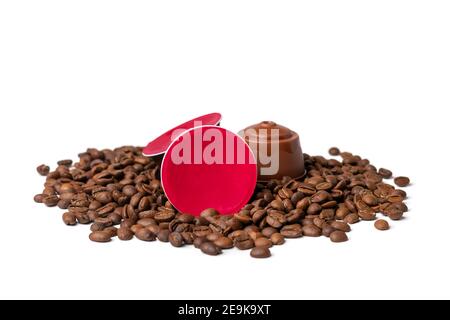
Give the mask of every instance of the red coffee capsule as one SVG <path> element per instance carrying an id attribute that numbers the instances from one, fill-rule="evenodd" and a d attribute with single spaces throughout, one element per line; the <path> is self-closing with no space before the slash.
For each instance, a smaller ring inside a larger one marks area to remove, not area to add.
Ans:
<path id="1" fill-rule="evenodd" d="M 173 141 L 169 147 L 162 162 L 161 173 L 162 185 L 168 199 L 180 212 L 198 215 L 206 208 L 214 208 L 222 214 L 231 214 L 237 212 L 246 204 L 253 194 L 257 179 L 257 167 L 255 158 L 251 150 L 241 137 L 223 128 L 215 126 L 201 126 L 186 131 Z"/>
<path id="2" fill-rule="evenodd" d="M 173 140 L 175 138 L 185 131 L 201 125 L 212 125 L 217 126 L 220 122 L 222 117 L 220 113 L 209 113 L 211 114 L 204 115 L 188 121 L 166 132 L 160 136 L 149 143 L 143 150 L 143 155 L 151 157 L 161 155 L 165 153 L 169 147 Z"/>

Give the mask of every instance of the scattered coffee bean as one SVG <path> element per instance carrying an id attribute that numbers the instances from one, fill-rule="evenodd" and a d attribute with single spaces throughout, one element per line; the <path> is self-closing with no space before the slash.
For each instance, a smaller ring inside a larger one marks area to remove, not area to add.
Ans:
<path id="1" fill-rule="evenodd" d="M 57 162 L 58 166 L 65 166 L 70 167 L 72 165 L 73 161 L 69 159 L 63 159 L 65 160 L 61 160 Z"/>
<path id="2" fill-rule="evenodd" d="M 378 172 L 378 174 L 384 178 L 385 179 L 389 179 L 391 178 L 393 174 L 391 173 L 393 172 L 389 170 L 384 168 L 380 168 Z"/>
<path id="3" fill-rule="evenodd" d="M 108 227 L 103 230 L 104 231 L 110 234 L 111 237 L 116 237 L 118 232 L 118 229 L 116 227 L 110 226 L 112 227 Z"/>
<path id="4" fill-rule="evenodd" d="M 374 225 L 376 229 L 383 231 L 388 230 L 390 228 L 389 224 L 386 220 L 380 219 L 376 221 Z"/>
<path id="5" fill-rule="evenodd" d="M 325 223 L 322 227 L 322 235 L 326 237 L 330 237 L 331 233 L 335 231 L 336 231 L 336 229 L 332 227 L 332 226 L 327 223 Z"/>
<path id="6" fill-rule="evenodd" d="M 246 250 L 250 249 L 254 247 L 254 242 L 248 235 L 244 234 L 241 235 L 234 239 L 234 243 L 235 247 L 241 250 Z"/>
<path id="7" fill-rule="evenodd" d="M 321 229 L 316 226 L 312 224 L 313 225 L 309 225 L 303 226 L 302 231 L 304 236 L 309 237 L 318 237 L 322 235 L 322 233 Z"/>
<path id="8" fill-rule="evenodd" d="M 354 224 L 360 221 L 360 219 L 358 215 L 359 214 L 353 213 L 352 213 L 348 215 L 342 220 L 346 223 L 350 224 Z"/>
<path id="9" fill-rule="evenodd" d="M 271 235 L 270 239 L 274 245 L 281 245 L 285 243 L 285 238 L 282 234 L 278 233 L 275 233 Z"/>
<path id="10" fill-rule="evenodd" d="M 184 242 L 183 238 L 180 233 L 176 232 L 174 232 L 169 235 L 169 241 L 171 245 L 175 247 L 179 247 L 183 246 Z"/>
<path id="11" fill-rule="evenodd" d="M 251 257 L 256 258 L 267 258 L 271 256 L 271 253 L 269 248 L 267 247 L 256 247 L 252 249 L 250 253 Z"/>
<path id="12" fill-rule="evenodd" d="M 65 212 L 62 217 L 63 221 L 66 225 L 76 225 L 77 223 L 77 222 L 76 218 L 74 214 L 70 212 Z"/>
<path id="13" fill-rule="evenodd" d="M 337 156 L 341 153 L 339 149 L 337 147 L 333 147 L 329 149 L 329 154 L 333 156 Z"/>
<path id="14" fill-rule="evenodd" d="M 170 232 L 168 229 L 163 229 L 159 231 L 157 235 L 158 240 L 162 242 L 169 242 L 169 238 Z"/>
<path id="15" fill-rule="evenodd" d="M 272 227 L 267 227 L 265 228 L 261 231 L 261 232 L 263 236 L 269 238 L 274 234 L 278 232 L 278 230 Z"/>
<path id="16" fill-rule="evenodd" d="M 53 207 L 57 205 L 59 201 L 59 200 L 58 196 L 54 195 L 49 195 L 51 196 L 48 196 L 43 199 L 43 203 L 47 206 L 49 207 Z"/>
<path id="17" fill-rule="evenodd" d="M 208 241 L 204 242 L 200 245 L 200 247 L 201 251 L 206 254 L 209 255 L 214 256 L 219 254 L 222 253 L 221 249 L 213 243 Z"/>
<path id="18" fill-rule="evenodd" d="M 142 241 L 155 241 L 156 239 L 156 235 L 145 227 L 142 227 L 138 229 L 135 234 L 136 238 L 137 238 Z"/>
<path id="19" fill-rule="evenodd" d="M 89 237 L 90 240 L 96 242 L 107 242 L 111 241 L 111 237 L 110 233 L 103 231 L 95 231 L 90 234 Z"/>
<path id="20" fill-rule="evenodd" d="M 334 221 L 330 223 L 330 226 L 337 230 L 338 230 L 342 231 L 347 232 L 351 231 L 351 229 L 349 225 L 345 222 L 338 221 Z"/>
<path id="21" fill-rule="evenodd" d="M 134 236 L 134 234 L 129 228 L 125 227 L 120 227 L 117 232 L 117 235 L 120 240 L 126 241 L 131 240 Z"/>
<path id="22" fill-rule="evenodd" d="M 34 201 L 37 203 L 43 203 L 43 201 L 46 196 L 47 195 L 42 194 L 38 194 L 34 196 Z"/>
<path id="23" fill-rule="evenodd" d="M 405 187 L 409 185 L 410 183 L 410 179 L 407 177 L 406 177 L 400 176 L 402 177 L 397 177 L 394 179 L 394 183 L 398 186 L 401 187 Z"/>
<path id="24" fill-rule="evenodd" d="M 234 247 L 233 242 L 230 238 L 222 236 L 214 241 L 214 244 L 218 247 L 222 249 L 230 249 Z"/>
<path id="25" fill-rule="evenodd" d="M 48 175 L 50 171 L 50 167 L 46 165 L 42 164 L 43 165 L 39 165 L 36 170 L 37 170 L 38 173 L 42 176 L 46 176 Z"/>
<path id="26" fill-rule="evenodd" d="M 195 237 L 194 244 L 193 242 L 195 248 L 200 248 L 201 244 L 202 244 L 207 241 L 205 237 L 197 237 L 196 239 Z"/>
<path id="27" fill-rule="evenodd" d="M 344 242 L 348 240 L 348 238 L 345 232 L 339 230 L 332 232 L 330 235 L 330 240 L 335 243 Z"/>
<path id="28" fill-rule="evenodd" d="M 273 244 L 271 240 L 267 238 L 263 237 L 260 237 L 254 241 L 254 245 L 257 247 L 265 247 L 270 248 Z"/>
<path id="29" fill-rule="evenodd" d="M 300 224 L 294 224 L 290 225 L 287 225 L 283 227 L 280 231 L 280 234 L 285 238 L 298 238 L 302 236 L 302 228 Z"/>

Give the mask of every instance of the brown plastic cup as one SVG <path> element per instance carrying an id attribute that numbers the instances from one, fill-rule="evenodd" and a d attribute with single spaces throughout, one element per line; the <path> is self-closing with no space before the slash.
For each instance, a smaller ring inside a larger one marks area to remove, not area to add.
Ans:
<path id="1" fill-rule="evenodd" d="M 248 127 L 241 132 L 242 136 L 254 153 L 257 160 L 258 168 L 258 181 L 262 182 L 266 182 L 272 179 L 281 179 L 286 176 L 296 179 L 303 177 L 305 174 L 305 170 L 303 153 L 300 144 L 299 135 L 295 132 L 283 126 L 279 125 L 272 121 L 264 121 Z"/>

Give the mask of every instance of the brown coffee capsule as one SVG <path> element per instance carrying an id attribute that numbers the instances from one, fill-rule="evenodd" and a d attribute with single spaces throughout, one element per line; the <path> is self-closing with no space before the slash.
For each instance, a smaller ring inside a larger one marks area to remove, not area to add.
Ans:
<path id="1" fill-rule="evenodd" d="M 281 179 L 286 176 L 294 178 L 302 178 L 305 174 L 305 170 L 303 154 L 300 144 L 299 135 L 295 132 L 283 126 L 277 124 L 271 121 L 263 121 L 263 122 L 250 126 L 243 130 L 242 135 L 244 139 L 253 151 L 257 160 L 258 168 L 258 180 L 262 182 L 274 179 Z M 268 157 L 269 161 L 265 161 L 262 157 Z"/>

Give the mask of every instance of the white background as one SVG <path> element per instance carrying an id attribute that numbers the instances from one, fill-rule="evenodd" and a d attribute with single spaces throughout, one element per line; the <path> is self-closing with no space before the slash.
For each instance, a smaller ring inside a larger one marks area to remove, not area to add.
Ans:
<path id="1" fill-rule="evenodd" d="M 1 165 L 0 298 L 66 298 L 211 299 L 419 298 L 450 298 L 450 285 L 448 184 L 450 81 L 450 5 L 448 1 L 228 1 L 15 1 L 0 2 L 0 63 Z M 274 120 L 299 132 L 305 153 L 324 155 L 333 144 L 368 158 L 376 165 L 390 168 L 396 175 L 409 175 L 414 185 L 408 188 L 410 212 L 405 220 L 393 223 L 390 232 L 375 231 L 372 223 L 354 224 L 349 243 L 333 244 L 327 238 L 290 240 L 286 245 L 274 248 L 272 259 L 254 260 L 245 252 L 234 250 L 217 257 L 206 256 L 191 247 L 176 249 L 166 244 L 135 241 L 98 244 L 88 241 L 88 227 L 66 227 L 61 220 L 61 211 L 32 203 L 33 196 L 41 191 L 44 180 L 34 171 L 37 164 L 48 163 L 54 167 L 57 160 L 74 157 L 88 147 L 113 147 L 125 144 L 143 145 L 160 133 L 192 117 L 215 111 L 223 113 L 222 126 L 235 131 L 262 120 Z"/>

